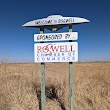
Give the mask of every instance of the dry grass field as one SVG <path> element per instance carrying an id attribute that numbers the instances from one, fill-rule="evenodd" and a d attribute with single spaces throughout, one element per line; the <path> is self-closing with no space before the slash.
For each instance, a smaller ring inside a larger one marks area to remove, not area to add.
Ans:
<path id="1" fill-rule="evenodd" d="M 0 110 L 40 110 L 40 64 L 0 64 Z M 74 63 L 74 77 L 73 75 L 74 81 L 74 100 L 75 110 L 110 110 L 110 63 L 96 62 L 94 63 Z M 69 72 L 68 74 L 69 68 L 68 63 L 46 63 L 45 67 L 46 83 L 46 110 L 69 110 Z"/>

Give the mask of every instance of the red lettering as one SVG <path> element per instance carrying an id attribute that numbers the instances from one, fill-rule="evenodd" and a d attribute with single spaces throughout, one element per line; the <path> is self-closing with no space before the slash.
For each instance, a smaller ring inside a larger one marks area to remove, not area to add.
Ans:
<path id="1" fill-rule="evenodd" d="M 48 44 L 46 47 L 45 45 L 42 49 L 43 52 L 45 53 L 49 52 Z"/>
<path id="2" fill-rule="evenodd" d="M 37 46 L 37 53 L 41 52 L 42 54 L 42 51 L 41 48 L 42 50 L 41 46 Z"/>
<path id="3" fill-rule="evenodd" d="M 71 52 L 75 52 L 74 48 L 73 50 L 73 45 L 70 45 L 71 49 Z"/>
<path id="4" fill-rule="evenodd" d="M 59 46 L 51 46 L 52 52 L 58 52 Z"/>
<path id="5" fill-rule="evenodd" d="M 60 46 L 60 52 L 64 52 L 64 46 Z"/>
<path id="6" fill-rule="evenodd" d="M 62 45 L 58 46 L 54 44 L 55 45 L 52 44 L 48 44 L 48 45 L 41 47 L 43 46 L 37 46 L 37 53 L 44 53 L 51 54 L 53 52 L 75 52 L 74 46 L 72 45 Z"/>
<path id="7" fill-rule="evenodd" d="M 70 52 L 70 50 L 68 50 L 68 46 L 66 44 L 65 47 L 65 52 Z"/>

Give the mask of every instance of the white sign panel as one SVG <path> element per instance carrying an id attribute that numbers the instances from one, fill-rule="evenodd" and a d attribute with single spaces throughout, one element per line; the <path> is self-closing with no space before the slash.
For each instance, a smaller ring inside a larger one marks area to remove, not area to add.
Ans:
<path id="1" fill-rule="evenodd" d="M 68 40 L 77 40 L 78 38 L 78 33 L 76 32 L 67 32 L 65 33 L 57 33 L 43 34 L 34 34 L 34 40 L 35 42 L 40 41 L 40 42 L 43 41 L 55 41 Z"/>
<path id="2" fill-rule="evenodd" d="M 76 42 L 65 42 L 63 43 L 38 43 L 34 44 L 34 56 L 35 62 L 39 63 L 40 62 L 77 62 L 78 60 L 78 43 Z"/>

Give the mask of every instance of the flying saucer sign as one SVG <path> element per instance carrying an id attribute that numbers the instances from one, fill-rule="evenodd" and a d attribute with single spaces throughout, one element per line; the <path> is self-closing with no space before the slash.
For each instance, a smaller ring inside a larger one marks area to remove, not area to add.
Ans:
<path id="1" fill-rule="evenodd" d="M 73 24 L 79 24 L 88 22 L 90 21 L 84 18 L 76 17 L 64 17 L 60 15 L 52 15 L 50 16 L 49 16 L 46 18 L 35 20 L 28 22 L 23 25 L 25 27 L 33 27 L 42 28 L 40 27 L 47 28 L 48 30 L 55 31 L 56 31 L 66 26 Z"/>

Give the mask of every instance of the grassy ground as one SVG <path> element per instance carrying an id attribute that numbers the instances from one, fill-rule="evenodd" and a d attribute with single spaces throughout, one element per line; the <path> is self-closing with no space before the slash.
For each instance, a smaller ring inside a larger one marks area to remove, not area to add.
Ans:
<path id="1" fill-rule="evenodd" d="M 0 110 L 39 110 L 40 108 L 40 64 L 0 64 Z M 74 66 L 74 100 L 75 110 L 110 110 L 110 63 L 105 63 L 99 62 L 101 63 L 96 62 L 98 63 L 75 63 Z M 69 110 L 69 72 L 68 74 L 69 68 L 68 63 L 48 63 L 45 65 L 46 85 L 46 109 L 49 110 Z"/>

